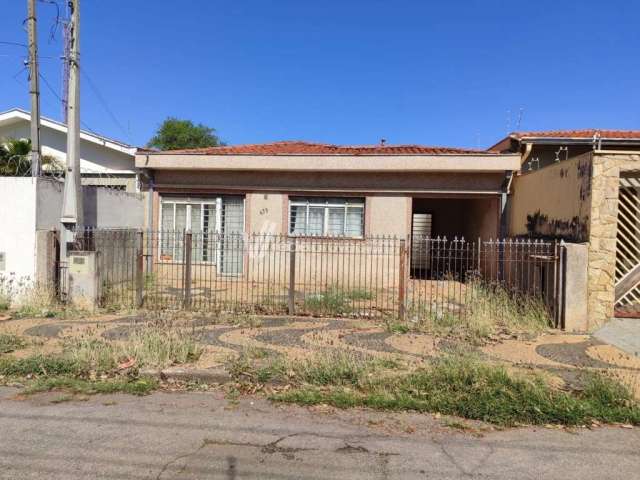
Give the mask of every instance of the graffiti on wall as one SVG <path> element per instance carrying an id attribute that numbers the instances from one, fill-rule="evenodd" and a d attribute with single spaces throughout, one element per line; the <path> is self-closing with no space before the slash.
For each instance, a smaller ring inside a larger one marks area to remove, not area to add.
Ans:
<path id="1" fill-rule="evenodd" d="M 548 215 L 541 213 L 539 209 L 535 213 L 527 215 L 527 231 L 529 236 L 539 238 L 560 238 L 575 242 L 582 242 L 587 241 L 588 234 L 589 216 L 580 217 L 576 216 L 568 220 L 563 219 L 549 218 Z"/>
<path id="2" fill-rule="evenodd" d="M 576 214 L 568 218 L 557 218 L 539 209 L 526 215 L 526 227 L 528 236 L 538 238 L 560 238 L 575 242 L 583 242 L 588 240 L 589 230 L 589 218 L 592 174 L 592 164 L 591 159 L 584 159 L 572 165 L 559 169 L 559 175 L 562 181 L 578 182 L 575 201 L 577 208 Z"/>

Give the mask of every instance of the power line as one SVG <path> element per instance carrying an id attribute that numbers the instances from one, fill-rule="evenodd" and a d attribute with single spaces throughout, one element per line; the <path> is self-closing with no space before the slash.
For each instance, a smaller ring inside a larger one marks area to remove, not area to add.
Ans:
<path id="1" fill-rule="evenodd" d="M 28 48 L 28 45 L 23 43 L 8 41 L 0 41 L 0 44 L 5 45 L 14 46 L 18 46 L 26 48 Z"/>
<path id="2" fill-rule="evenodd" d="M 50 92 L 60 101 L 62 101 L 62 98 L 60 96 L 53 87 L 44 76 L 40 72 L 40 77 L 43 82 Z M 81 124 L 84 129 L 95 135 L 100 136 L 96 131 L 91 128 L 83 121 L 81 121 Z"/>
<path id="3" fill-rule="evenodd" d="M 87 81 L 90 88 L 94 93 L 99 102 L 113 121 L 127 138 L 127 139 L 131 140 L 129 132 L 127 130 L 118 119 L 111 109 L 95 84 L 88 75 L 84 69 L 80 68 L 81 73 Z"/>
<path id="4" fill-rule="evenodd" d="M 60 6 L 57 1 L 51 0 L 37 0 L 41 3 L 52 5 L 56 8 L 55 20 L 53 24 L 50 28 L 49 43 L 50 43 L 54 40 L 59 27 L 61 25 L 60 12 Z"/>

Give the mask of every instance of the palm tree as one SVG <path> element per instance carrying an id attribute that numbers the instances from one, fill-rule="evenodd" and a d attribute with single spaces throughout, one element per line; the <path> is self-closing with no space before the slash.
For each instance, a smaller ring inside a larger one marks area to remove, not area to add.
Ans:
<path id="1" fill-rule="evenodd" d="M 31 151 L 31 143 L 30 139 L 24 139 L 8 138 L 0 142 L 0 176 L 29 176 L 31 171 L 30 153 Z M 42 155 L 42 161 L 43 173 L 50 173 L 62 171 L 62 167 L 55 157 L 48 155 Z"/>

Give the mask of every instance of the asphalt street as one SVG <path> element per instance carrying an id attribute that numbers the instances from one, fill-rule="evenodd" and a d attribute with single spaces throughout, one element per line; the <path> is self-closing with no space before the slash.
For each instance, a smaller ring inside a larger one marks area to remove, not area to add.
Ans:
<path id="1" fill-rule="evenodd" d="M 274 405 L 263 399 L 244 398 L 232 403 L 219 392 L 193 393 L 158 393 L 145 397 L 119 395 L 97 396 L 82 400 L 66 401 L 58 392 L 23 399 L 14 388 L 0 388 L 0 479 L 390 479 L 581 479 L 640 479 L 640 429 L 602 428 L 572 432 L 543 428 L 483 432 L 480 436 L 443 426 L 443 419 L 410 413 L 390 414 L 361 410 L 347 411 Z"/>

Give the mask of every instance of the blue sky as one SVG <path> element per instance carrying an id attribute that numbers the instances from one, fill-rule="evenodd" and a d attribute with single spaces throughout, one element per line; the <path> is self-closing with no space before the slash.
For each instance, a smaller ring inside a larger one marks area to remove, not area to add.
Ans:
<path id="1" fill-rule="evenodd" d="M 487 147 L 515 128 L 522 108 L 521 130 L 568 128 L 640 129 L 640 28 L 640 3 L 626 0 L 594 1 L 461 0 L 457 1 L 301 0 L 82 0 L 82 67 L 118 121 L 113 120 L 85 79 L 82 88 L 82 121 L 97 132 L 137 145 L 144 145 L 160 122 L 169 115 L 195 120 L 216 128 L 223 139 L 232 144 L 294 139 L 344 144 L 372 144 L 384 137 L 389 142 L 476 147 Z M 21 73 L 24 50 L 0 44 L 0 109 L 29 106 L 26 72 Z M 55 7 L 39 2 L 41 71 L 54 90 L 60 91 L 62 34 L 50 41 L 48 32 L 55 19 Z M 3 14 L 0 18 L 0 41 L 27 42 L 22 22 L 26 15 L 26 0 L 3 0 Z M 59 100 L 42 84 L 44 115 L 61 119 Z"/>

